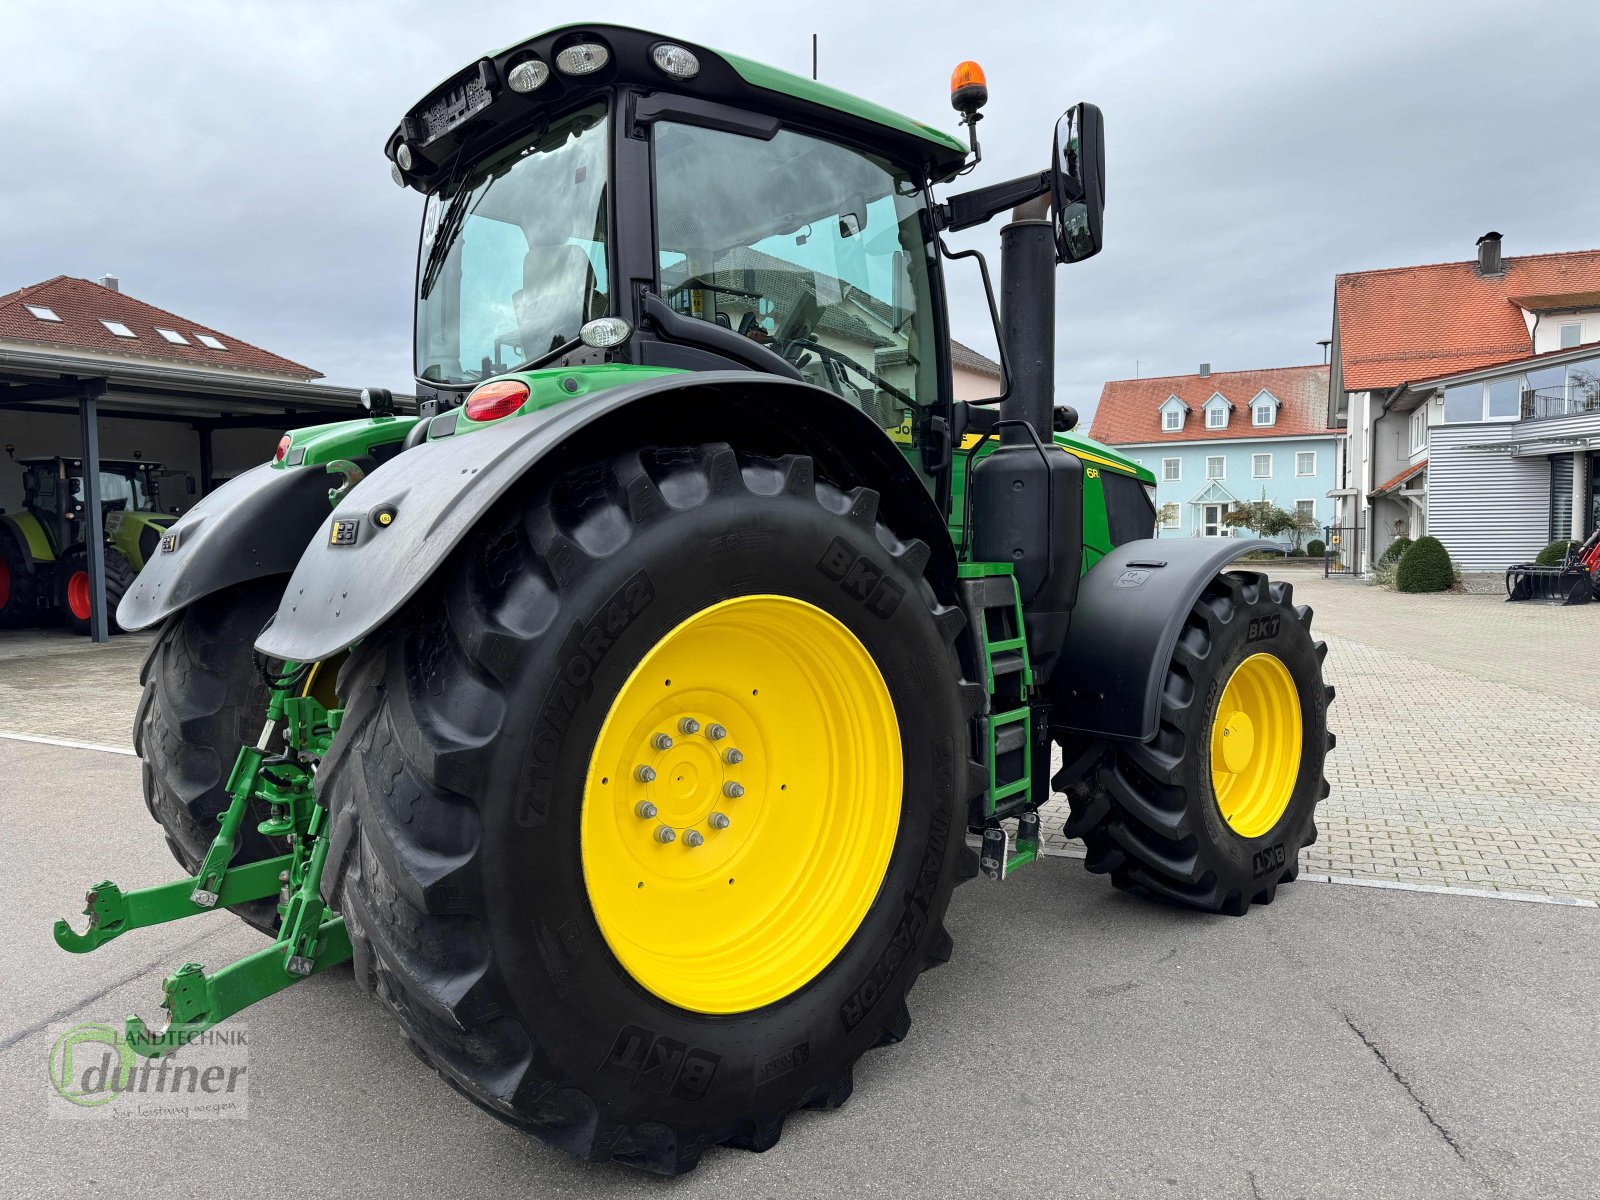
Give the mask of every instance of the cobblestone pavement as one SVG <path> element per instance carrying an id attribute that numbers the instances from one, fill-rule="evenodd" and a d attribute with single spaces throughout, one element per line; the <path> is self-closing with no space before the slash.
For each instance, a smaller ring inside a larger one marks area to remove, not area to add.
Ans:
<path id="1" fill-rule="evenodd" d="M 1295 599 L 1314 608 L 1313 629 L 1330 644 L 1324 672 L 1339 692 L 1329 715 L 1339 743 L 1327 761 L 1332 794 L 1318 809 L 1319 841 L 1302 856 L 1308 875 L 1600 901 L 1600 605 L 1556 609 L 1477 595 L 1408 596 L 1353 582 L 1294 577 Z M 1064 839 L 1065 800 L 1057 797 L 1044 810 L 1047 847 L 1060 854 L 1082 855 L 1081 844 Z"/>
<path id="2" fill-rule="evenodd" d="M 1339 689 L 1330 717 L 1340 741 L 1327 766 L 1333 794 L 1319 808 L 1320 841 L 1304 853 L 1303 868 L 1309 875 L 1428 886 L 1433 885 L 1600 901 L 1600 605 L 1566 608 L 1506 603 L 1495 597 L 1470 595 L 1404 596 L 1367 585 L 1292 575 L 1297 601 L 1313 606 L 1315 631 L 1330 642 L 1325 674 Z M 104 648 L 58 631 L 0 635 L 0 729 L 127 748 L 138 694 L 137 672 L 150 636 L 120 636 Z M 1065 800 L 1057 798 L 1043 810 L 1047 848 L 1064 855 L 1082 855 L 1081 844 L 1064 838 Z"/>

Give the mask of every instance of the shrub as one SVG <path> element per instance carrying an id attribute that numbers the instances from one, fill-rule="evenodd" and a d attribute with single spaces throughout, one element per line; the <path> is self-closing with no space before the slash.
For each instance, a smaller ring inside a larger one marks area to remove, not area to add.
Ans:
<path id="1" fill-rule="evenodd" d="M 1313 539 L 1306 544 L 1306 554 L 1310 557 L 1324 557 L 1326 549 L 1325 543 L 1320 539 Z"/>
<path id="2" fill-rule="evenodd" d="M 1413 545 L 1413 541 L 1410 537 L 1402 535 L 1394 539 L 1379 558 L 1378 565 L 1397 565 L 1407 549 Z"/>
<path id="3" fill-rule="evenodd" d="M 1560 566 L 1564 561 L 1569 547 L 1574 544 L 1570 541 L 1563 539 L 1550 542 L 1536 557 L 1535 561 L 1537 565 L 1546 566 Z"/>
<path id="4" fill-rule="evenodd" d="M 1288 553 L 1288 557 L 1295 558 L 1303 558 L 1307 557 L 1307 551 L 1297 548 L 1293 548 Z"/>
<path id="5" fill-rule="evenodd" d="M 1450 589 L 1456 580 L 1456 572 L 1445 548 L 1436 538 L 1425 536 L 1415 541 L 1400 558 L 1396 572 L 1396 587 L 1400 592 L 1413 593 L 1439 592 Z"/>

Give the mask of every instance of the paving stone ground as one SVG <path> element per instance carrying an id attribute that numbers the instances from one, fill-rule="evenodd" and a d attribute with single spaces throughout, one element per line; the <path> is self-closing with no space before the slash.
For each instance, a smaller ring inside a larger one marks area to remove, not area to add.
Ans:
<path id="1" fill-rule="evenodd" d="M 1314 630 L 1330 644 L 1324 672 L 1339 694 L 1329 714 L 1339 745 L 1327 761 L 1332 793 L 1318 810 L 1319 841 L 1304 854 L 1303 871 L 1315 875 L 1600 901 L 1600 605 L 1561 608 L 1523 604 L 1483 595 L 1406 596 L 1359 583 L 1295 576 L 1295 599 L 1314 608 Z M 1083 850 L 1061 834 L 1066 802 L 1059 797 L 1045 807 L 1046 847 L 1072 856 Z"/>
<path id="2" fill-rule="evenodd" d="M 1302 868 L 1312 875 L 1600 900 L 1600 604 L 1569 608 L 1509 603 L 1483 595 L 1404 596 L 1366 585 L 1296 573 L 1296 600 L 1314 608 L 1314 630 L 1330 644 L 1325 673 L 1339 692 L 1330 716 L 1340 741 L 1327 766 L 1333 794 L 1319 808 L 1320 841 L 1306 851 Z M 109 647 L 95 647 L 64 632 L 0 633 L 0 730 L 127 747 L 138 694 L 137 673 L 149 636 L 118 637 Z M 1046 846 L 1057 853 L 1082 855 L 1081 845 L 1064 838 L 1065 799 L 1055 799 L 1044 809 Z"/>

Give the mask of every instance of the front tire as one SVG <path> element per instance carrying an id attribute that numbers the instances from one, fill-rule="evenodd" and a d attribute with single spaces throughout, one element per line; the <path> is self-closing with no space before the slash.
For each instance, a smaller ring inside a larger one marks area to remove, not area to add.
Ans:
<path id="1" fill-rule="evenodd" d="M 38 571 L 44 569 L 35 565 L 5 528 L 0 528 L 0 628 L 15 628 L 30 624 L 38 618 Z"/>
<path id="2" fill-rule="evenodd" d="M 1293 604 L 1291 585 L 1255 573 L 1223 572 L 1209 582 L 1189 614 L 1175 646 L 1162 693 L 1158 734 L 1146 743 L 1116 745 L 1090 779 L 1070 791 L 1071 815 L 1064 832 L 1085 842 L 1087 869 L 1108 875 L 1119 889 L 1136 889 L 1201 910 L 1241 915 L 1254 903 L 1271 903 L 1278 885 L 1298 876 L 1300 850 L 1315 841 L 1314 806 L 1330 792 L 1323 774 L 1324 754 L 1336 744 L 1327 726 L 1327 707 L 1335 691 L 1323 682 L 1321 664 L 1327 647 L 1310 635 L 1311 609 Z"/>
<path id="3" fill-rule="evenodd" d="M 59 601 L 68 626 L 73 632 L 87 636 L 91 629 L 92 591 L 86 549 L 80 547 L 63 556 L 59 574 L 61 591 Z M 105 595 L 108 635 L 120 632 L 115 616 L 118 605 L 137 574 L 128 559 L 117 549 L 107 546 L 104 551 L 105 581 Z"/>
<path id="4" fill-rule="evenodd" d="M 979 691 L 962 681 L 953 643 L 965 619 L 925 582 L 926 546 L 901 540 L 876 519 L 876 493 L 843 491 L 813 477 L 811 460 L 745 457 L 724 446 L 626 453 L 501 503 L 400 619 L 356 648 L 339 684 L 349 703 L 339 737 L 317 779 L 333 828 L 323 892 L 347 917 L 358 979 L 395 1011 L 420 1055 L 461 1092 L 495 1115 L 576 1156 L 677 1175 L 718 1143 L 763 1151 L 776 1143 L 790 1111 L 843 1103 L 859 1055 L 908 1031 L 907 994 L 918 973 L 950 955 L 943 918 L 953 884 L 977 865 L 962 836 L 970 782 L 964 728 Z M 744 745 L 743 793 L 726 792 L 724 746 Z M 830 690 L 818 663 L 860 672 L 864 691 Z M 816 649 L 828 637 L 862 652 L 853 667 Z M 867 764 L 893 736 L 900 744 L 889 774 Z M 866 697 L 880 685 L 892 706 L 888 725 Z M 768 900 L 789 924 L 760 921 Z M 853 851 L 882 860 L 852 868 Z M 648 790 L 638 767 L 660 768 Z"/>

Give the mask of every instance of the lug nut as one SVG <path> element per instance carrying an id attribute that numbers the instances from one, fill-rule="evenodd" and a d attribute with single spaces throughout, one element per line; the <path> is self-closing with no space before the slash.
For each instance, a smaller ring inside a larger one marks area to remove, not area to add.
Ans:
<path id="1" fill-rule="evenodd" d="M 737 782 L 730 781 L 723 786 L 723 794 L 729 798 L 737 799 L 744 795 L 745 789 Z"/>
<path id="2" fill-rule="evenodd" d="M 663 733 L 658 733 L 652 739 L 651 743 L 654 748 L 662 751 L 670 749 L 673 744 L 673 740 L 670 735 Z"/>
<path id="3" fill-rule="evenodd" d="M 656 778 L 656 773 L 654 769 L 648 765 L 642 765 L 636 768 L 635 776 L 638 781 L 645 783 L 653 782 Z"/>
<path id="4" fill-rule="evenodd" d="M 728 816 L 720 812 L 712 812 L 708 819 L 708 823 L 713 829 L 722 830 L 728 829 L 731 823 Z"/>
<path id="5" fill-rule="evenodd" d="M 684 834 L 684 844 L 691 849 L 702 845 L 704 841 L 704 837 L 698 830 L 690 829 Z"/>
<path id="6" fill-rule="evenodd" d="M 679 728 L 682 733 L 691 735 L 699 732 L 701 727 L 698 721 L 691 717 L 683 717 L 679 723 Z"/>
<path id="7" fill-rule="evenodd" d="M 676 840 L 676 836 L 675 832 L 671 827 L 665 826 L 659 826 L 655 832 L 655 837 L 657 841 L 664 844 L 671 843 Z"/>
<path id="8" fill-rule="evenodd" d="M 717 741 L 721 740 L 727 736 L 727 730 L 719 724 L 712 724 L 706 728 L 706 735 L 710 740 Z"/>
<path id="9" fill-rule="evenodd" d="M 635 810 L 638 817 L 646 820 L 654 818 L 657 814 L 658 810 L 656 805 L 649 801 L 645 800 L 638 803 Z"/>
<path id="10" fill-rule="evenodd" d="M 726 763 L 730 765 L 736 765 L 742 762 L 744 757 L 738 749 L 731 748 L 724 752 L 723 758 Z"/>

